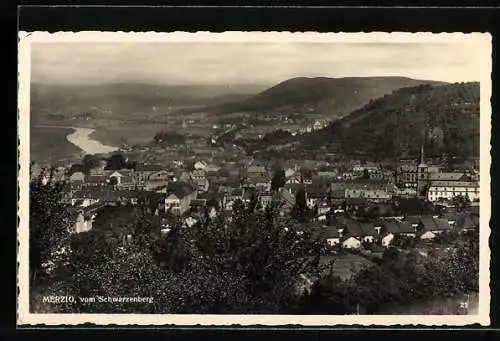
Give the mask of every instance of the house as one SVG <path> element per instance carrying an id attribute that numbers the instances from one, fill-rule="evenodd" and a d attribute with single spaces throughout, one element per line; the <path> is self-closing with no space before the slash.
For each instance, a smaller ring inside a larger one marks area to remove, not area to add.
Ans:
<path id="1" fill-rule="evenodd" d="M 192 227 L 194 225 L 199 221 L 191 216 L 190 216 L 188 217 L 184 220 L 184 224 L 188 227 Z"/>
<path id="2" fill-rule="evenodd" d="M 345 202 L 345 211 L 350 212 L 354 212 L 361 208 L 368 206 L 368 200 L 365 198 L 359 197 L 361 198 L 346 198 L 344 202 Z"/>
<path id="3" fill-rule="evenodd" d="M 76 233 L 80 233 L 90 231 L 97 215 L 99 210 L 100 209 L 105 206 L 105 203 L 98 202 L 86 207 L 80 209 L 76 211 L 76 215 L 74 227 L 72 232 Z"/>
<path id="4" fill-rule="evenodd" d="M 266 173 L 266 175 L 249 175 L 247 179 L 247 183 L 252 187 L 254 187 L 260 191 L 266 192 L 270 191 L 271 187 L 271 182 L 269 177 Z"/>
<path id="5" fill-rule="evenodd" d="M 416 235 L 416 231 L 414 227 L 409 222 L 399 221 L 398 222 L 399 234 L 406 237 L 415 237 Z"/>
<path id="6" fill-rule="evenodd" d="M 335 246 L 340 244 L 341 237 L 341 233 L 337 227 L 329 226 L 328 226 L 324 228 L 323 236 L 326 240 L 329 245 L 331 246 Z"/>
<path id="7" fill-rule="evenodd" d="M 138 185 L 141 186 L 145 186 L 148 178 L 151 174 L 159 172 L 163 170 L 163 166 L 159 164 L 138 163 L 135 168 L 134 173 L 135 180 Z"/>
<path id="8" fill-rule="evenodd" d="M 361 241 L 358 239 L 352 236 L 348 236 L 342 239 L 342 246 L 343 248 L 352 249 L 357 249 L 361 247 Z"/>
<path id="9" fill-rule="evenodd" d="M 329 192 L 329 188 L 328 187 L 318 186 L 309 186 L 305 188 L 306 194 L 306 202 L 309 208 L 313 208 L 316 205 L 327 202 L 327 200 Z"/>
<path id="10" fill-rule="evenodd" d="M 431 239 L 440 233 L 452 231 L 452 227 L 449 224 L 447 219 L 437 218 L 430 216 L 421 216 L 417 232 L 421 239 Z"/>
<path id="11" fill-rule="evenodd" d="M 343 234 L 346 236 L 351 236 L 353 237 L 360 238 L 364 236 L 364 233 L 359 222 L 349 219 L 345 219 L 341 225 L 342 226 L 343 224 L 344 229 Z"/>
<path id="12" fill-rule="evenodd" d="M 359 182 L 353 182 L 346 185 L 345 192 L 345 198 L 365 198 L 370 200 L 379 202 L 386 201 L 390 200 L 395 192 L 395 188 L 392 184 L 387 182 L 371 181 L 363 181 Z"/>
<path id="13" fill-rule="evenodd" d="M 70 188 L 73 190 L 77 190 L 82 188 L 84 184 L 85 180 L 85 176 L 83 173 L 79 172 L 74 172 L 70 177 Z"/>
<path id="14" fill-rule="evenodd" d="M 447 220 L 448 224 L 452 227 L 454 227 L 456 223 L 457 217 L 458 216 L 457 212 L 445 212 L 440 215 L 440 218 L 445 219 Z"/>
<path id="15" fill-rule="evenodd" d="M 100 200 L 99 195 L 100 197 L 99 192 L 96 191 L 91 189 L 82 189 L 84 190 L 80 190 L 74 191 L 71 195 L 71 206 L 87 207 L 98 202 Z"/>
<path id="16" fill-rule="evenodd" d="M 380 181 L 381 180 L 391 180 L 393 181 L 395 177 L 395 175 L 393 171 L 385 170 L 379 170 L 369 173 L 369 179 L 372 180 Z"/>
<path id="17" fill-rule="evenodd" d="M 330 179 L 334 179 L 336 178 L 338 174 L 337 170 L 331 169 L 333 170 L 322 170 L 317 172 L 316 175 L 318 177 L 323 178 L 328 180 Z"/>
<path id="18" fill-rule="evenodd" d="M 206 174 L 204 170 L 200 169 L 194 169 L 190 174 L 191 179 L 196 181 L 197 180 L 205 180 L 206 178 Z"/>
<path id="19" fill-rule="evenodd" d="M 300 170 L 301 179 L 301 183 L 309 185 L 310 184 L 312 184 L 313 175 L 311 170 L 307 169 L 304 169 Z"/>
<path id="20" fill-rule="evenodd" d="M 206 170 L 207 166 L 208 166 L 207 162 L 203 161 L 204 160 L 200 160 L 196 162 L 195 161 L 194 168 L 196 170 Z"/>
<path id="21" fill-rule="evenodd" d="M 207 165 L 205 169 L 204 169 L 207 174 L 213 174 L 218 172 L 221 168 L 221 167 L 212 163 L 212 164 Z"/>
<path id="22" fill-rule="evenodd" d="M 460 232 L 464 232 L 476 230 L 479 228 L 479 217 L 473 214 L 467 213 L 462 213 L 457 215 L 456 220 L 454 227 L 455 230 Z"/>
<path id="23" fill-rule="evenodd" d="M 104 174 L 105 175 L 90 175 L 86 176 L 84 187 L 100 187 L 107 186 L 109 182 L 108 176 Z"/>
<path id="24" fill-rule="evenodd" d="M 380 167 L 376 164 L 372 162 L 367 162 L 364 164 L 356 164 L 352 167 L 352 171 L 356 173 L 361 173 L 366 171 L 370 172 L 374 172 L 378 170 L 379 168 Z"/>
<path id="25" fill-rule="evenodd" d="M 165 199 L 165 210 L 170 211 L 175 214 L 181 215 L 188 211 L 190 207 L 191 201 L 197 198 L 197 192 L 190 184 L 183 182 L 173 182 L 169 183 L 166 189 L 167 195 Z"/>
<path id="26" fill-rule="evenodd" d="M 143 185 L 146 190 L 154 190 L 163 186 L 165 186 L 171 181 L 175 181 L 176 179 L 173 173 L 169 172 L 165 170 L 162 170 L 158 171 L 149 173 L 146 178 L 144 182 L 143 180 Z"/>
<path id="27" fill-rule="evenodd" d="M 431 231 L 422 231 L 424 232 L 420 233 L 419 238 L 425 240 L 430 240 L 435 238 L 436 236 L 436 234 Z"/>
<path id="28" fill-rule="evenodd" d="M 247 174 L 249 178 L 256 177 L 268 177 L 268 173 L 265 167 L 263 166 L 252 165 L 247 168 Z"/>
<path id="29" fill-rule="evenodd" d="M 289 168 L 285 169 L 285 178 L 287 179 L 294 175 L 296 172 L 296 170 L 292 168 Z"/>
<path id="30" fill-rule="evenodd" d="M 382 247 L 388 247 L 392 242 L 395 236 L 416 237 L 416 227 L 414 228 L 409 222 L 401 221 L 394 219 L 387 219 L 382 222 L 380 228 L 380 239 Z"/>
<path id="31" fill-rule="evenodd" d="M 395 174 L 396 180 L 396 184 L 404 188 L 417 188 L 418 173 L 418 169 L 417 165 L 403 165 L 398 167 Z"/>
<path id="32" fill-rule="evenodd" d="M 480 195 L 479 190 L 479 186 L 478 182 L 474 181 L 463 181 L 438 180 L 430 182 L 427 194 L 428 200 L 432 202 L 438 201 L 440 199 L 444 199 L 449 200 L 456 196 L 468 197 L 470 201 L 479 201 Z"/>
<path id="33" fill-rule="evenodd" d="M 374 239 L 377 234 L 377 232 L 376 232 L 373 224 L 367 223 L 362 223 L 361 222 L 360 227 L 362 234 L 362 236 L 361 237 L 363 242 L 367 242 L 372 243 L 374 242 Z"/>
<path id="34" fill-rule="evenodd" d="M 384 247 L 389 247 L 391 244 L 394 238 L 394 234 L 390 232 L 386 232 L 382 234 L 381 237 L 380 242 L 381 240 L 381 245 Z"/>
<path id="35" fill-rule="evenodd" d="M 133 172 L 129 170 L 122 170 L 118 171 L 115 171 L 109 175 L 109 179 L 108 183 L 113 184 L 118 188 L 125 189 L 134 189 L 135 187 L 135 182 L 133 178 Z"/>
<path id="36" fill-rule="evenodd" d="M 282 188 L 278 191 L 277 195 L 277 199 L 281 204 L 281 211 L 283 214 L 288 213 L 292 210 L 295 205 L 295 196 L 291 194 L 288 190 Z"/>
<path id="37" fill-rule="evenodd" d="M 330 212 L 331 208 L 330 204 L 326 202 L 325 202 L 318 204 L 318 215 L 322 215 L 327 213 Z"/>
<path id="38" fill-rule="evenodd" d="M 271 194 L 265 193 L 259 196 L 260 203 L 263 208 L 265 208 L 271 204 L 273 198 Z"/>
<path id="39" fill-rule="evenodd" d="M 428 175 L 428 180 L 431 181 L 465 181 L 469 180 L 465 173 L 463 172 L 433 172 Z"/>
<path id="40" fill-rule="evenodd" d="M 70 177 L 70 182 L 82 182 L 82 184 L 85 180 L 85 176 L 84 173 L 80 172 L 74 172 Z"/>
<path id="41" fill-rule="evenodd" d="M 297 172 L 287 177 L 286 178 L 286 184 L 300 184 L 302 182 L 300 173 Z"/>
<path id="42" fill-rule="evenodd" d="M 223 191 L 222 192 L 220 188 L 218 193 L 223 193 L 222 204 L 223 208 L 228 210 L 232 209 L 232 206 L 235 200 L 242 200 L 243 196 L 244 190 L 239 188 L 228 188 Z"/>
<path id="43" fill-rule="evenodd" d="M 120 182 L 117 184 L 117 188 L 121 190 L 132 190 L 136 189 L 136 184 L 134 180 L 133 176 L 129 175 L 125 175 L 120 178 Z"/>
<path id="44" fill-rule="evenodd" d="M 194 184 L 199 193 L 206 192 L 207 192 L 209 188 L 209 181 L 206 179 L 198 179 L 194 181 Z"/>

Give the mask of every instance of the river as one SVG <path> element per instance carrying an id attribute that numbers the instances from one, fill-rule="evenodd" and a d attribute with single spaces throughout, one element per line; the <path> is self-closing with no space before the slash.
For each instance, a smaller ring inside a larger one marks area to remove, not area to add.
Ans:
<path id="1" fill-rule="evenodd" d="M 66 136 L 68 141 L 84 151 L 85 153 L 90 154 L 104 154 L 119 150 L 119 148 L 102 144 L 98 141 L 91 139 L 90 135 L 95 129 L 88 128 L 70 127 L 76 131 Z"/>
<path id="2" fill-rule="evenodd" d="M 88 154 L 103 154 L 112 152 L 117 150 L 120 148 L 102 144 L 98 141 L 91 139 L 90 135 L 96 130 L 92 128 L 73 127 L 71 126 L 54 125 L 40 124 L 35 126 L 35 128 L 58 128 L 71 129 L 75 131 L 66 136 L 66 138 L 70 143 L 74 145 Z"/>

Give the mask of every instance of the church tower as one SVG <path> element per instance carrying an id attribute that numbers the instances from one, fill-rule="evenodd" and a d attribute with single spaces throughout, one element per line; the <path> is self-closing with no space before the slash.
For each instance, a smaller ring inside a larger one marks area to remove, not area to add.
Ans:
<path id="1" fill-rule="evenodd" d="M 428 166 L 425 162 L 424 151 L 424 147 L 423 142 L 421 146 L 420 164 L 418 165 L 417 174 L 417 195 L 422 196 L 426 196 L 426 191 L 428 183 L 429 177 Z"/>

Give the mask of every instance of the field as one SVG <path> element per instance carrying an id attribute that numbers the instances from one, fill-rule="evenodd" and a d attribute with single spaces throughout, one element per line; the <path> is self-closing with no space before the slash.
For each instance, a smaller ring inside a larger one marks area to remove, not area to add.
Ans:
<path id="1" fill-rule="evenodd" d="M 106 145 L 110 145 L 120 147 L 125 144 L 129 145 L 144 144 L 151 142 L 156 133 L 160 131 L 173 131 L 181 134 L 188 133 L 194 135 L 209 137 L 210 129 L 208 125 L 188 125 L 184 130 L 181 126 L 169 124 L 151 123 L 134 123 L 113 121 L 94 125 L 96 130 L 90 135 L 90 137 Z"/>
<path id="2" fill-rule="evenodd" d="M 79 155 L 81 151 L 80 149 L 69 142 L 66 138 L 66 136 L 74 131 L 70 128 L 46 127 L 31 127 L 30 132 L 30 160 L 42 163 L 47 163 L 54 162 L 61 159 L 71 158 Z"/>

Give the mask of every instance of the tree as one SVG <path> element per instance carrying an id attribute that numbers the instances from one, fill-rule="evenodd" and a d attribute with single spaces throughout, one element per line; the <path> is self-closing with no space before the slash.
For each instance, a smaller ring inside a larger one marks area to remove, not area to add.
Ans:
<path id="1" fill-rule="evenodd" d="M 301 188 L 297 191 L 296 195 L 296 199 L 295 204 L 299 211 L 305 211 L 307 208 L 306 192 L 305 191 L 303 188 Z"/>
<path id="2" fill-rule="evenodd" d="M 100 161 L 98 157 L 92 154 L 86 154 L 83 159 L 82 162 L 83 169 L 86 174 L 87 174 L 91 171 L 90 170 L 95 168 L 99 166 L 100 165 Z"/>
<path id="3" fill-rule="evenodd" d="M 456 207 L 459 212 L 463 211 L 465 208 L 470 207 L 471 202 L 468 196 L 458 195 L 459 196 L 454 196 L 451 200 L 452 205 Z"/>
<path id="4" fill-rule="evenodd" d="M 304 189 L 300 188 L 296 193 L 295 204 L 292 209 L 291 214 L 291 216 L 301 222 L 305 222 L 310 221 L 313 212 L 308 208 L 307 203 L 306 193 Z"/>
<path id="5" fill-rule="evenodd" d="M 85 168 L 80 164 L 72 164 L 68 172 L 68 173 L 70 176 L 75 173 L 79 172 L 83 173 L 85 172 Z"/>
<path id="6" fill-rule="evenodd" d="M 206 226 L 183 230 L 187 234 L 192 233 L 192 237 L 186 238 L 195 240 L 194 251 L 199 257 L 193 257 L 189 267 L 208 267 L 211 273 L 230 273 L 235 280 L 236 287 L 228 288 L 229 292 L 241 291 L 243 301 L 231 301 L 219 302 L 217 309 L 223 309 L 227 313 L 270 313 L 285 312 L 298 304 L 300 297 L 296 290 L 301 273 L 311 278 L 319 275 L 321 268 L 318 257 L 326 252 L 326 244 L 312 237 L 311 233 L 307 232 L 299 236 L 292 227 L 293 223 L 280 221 L 277 207 L 272 207 L 264 213 L 248 211 L 241 213 L 230 221 L 217 218 Z"/>
<path id="7" fill-rule="evenodd" d="M 51 179 L 46 183 L 42 180 L 44 172 L 42 172 L 39 177 L 31 181 L 30 186 L 29 234 L 30 278 L 34 284 L 46 273 L 47 266 L 55 265 L 55 259 L 60 249 L 67 246 L 71 221 L 68 206 L 62 203 L 64 187 L 64 183 L 55 181 Z"/>
<path id="8" fill-rule="evenodd" d="M 285 172 L 282 168 L 281 170 L 277 170 L 274 174 L 271 181 L 271 189 L 272 191 L 276 191 L 285 186 L 286 180 Z"/>
<path id="9" fill-rule="evenodd" d="M 127 162 L 123 154 L 123 153 L 120 152 L 112 154 L 107 160 L 105 169 L 110 170 L 118 170 L 123 169 L 128 167 Z"/>

